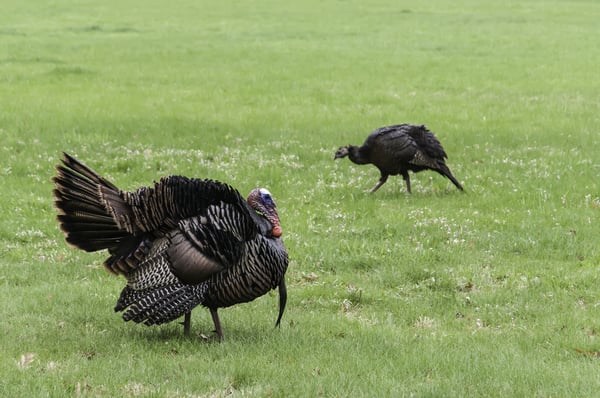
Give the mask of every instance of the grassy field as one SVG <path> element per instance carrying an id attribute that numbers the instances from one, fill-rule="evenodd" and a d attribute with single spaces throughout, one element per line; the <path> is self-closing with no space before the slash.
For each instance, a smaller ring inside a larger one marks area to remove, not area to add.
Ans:
<path id="1" fill-rule="evenodd" d="M 590 0 L 428 1 L 300 1 L 285 5 L 275 1 L 28 1 L 4 0 L 0 17 L 0 324 L 0 396 L 119 396 L 164 397 L 287 396 L 546 397 L 598 396 L 600 389 L 600 155 L 599 2 Z M 289 304 L 280 330 L 273 329 L 277 308 L 276 294 L 220 311 L 226 339 L 221 344 L 201 338 L 213 330 L 208 310 L 194 310 L 191 337 L 186 339 L 177 323 L 152 328 L 123 322 L 112 310 L 124 282 L 102 270 L 103 253 L 86 254 L 67 247 L 55 221 L 50 179 L 63 149 L 75 155 L 125 189 L 134 189 L 168 174 L 219 179 L 235 186 L 245 195 L 257 185 L 269 188 L 277 201 L 291 262 L 287 276 Z M 413 195 L 406 194 L 402 178 L 394 177 L 375 194 L 365 193 L 380 176 L 375 168 L 332 159 L 338 145 L 360 144 L 375 127 L 404 122 L 423 123 L 436 133 L 449 155 L 448 164 L 467 192 L 461 194 L 447 180 L 430 171 L 412 175 Z"/>

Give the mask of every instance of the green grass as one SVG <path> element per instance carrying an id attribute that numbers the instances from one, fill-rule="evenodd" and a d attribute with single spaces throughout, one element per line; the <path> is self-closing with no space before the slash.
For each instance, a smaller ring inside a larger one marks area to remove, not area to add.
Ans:
<path id="1" fill-rule="evenodd" d="M 597 1 L 403 1 L 305 1 L 287 5 L 275 1 L 85 2 L 24 2 L 7 0 L 0 15 L 0 219 L 0 352 L 0 396 L 154 396 L 159 397 L 282 396 L 497 396 L 595 396 L 600 390 L 599 343 L 600 96 L 598 37 L 600 5 Z M 222 344 L 202 339 L 213 330 L 208 311 L 198 307 L 192 318 L 193 337 L 186 339 L 177 323 L 151 328 L 125 323 L 112 310 L 124 281 L 101 270 L 104 254 L 87 254 L 67 247 L 54 219 L 50 177 L 63 149 L 75 155 L 126 189 L 133 189 L 169 174 L 215 178 L 232 184 L 245 194 L 257 185 L 270 188 L 278 203 L 291 263 L 288 275 L 289 304 L 280 330 L 273 329 L 277 305 L 276 295 L 220 311 L 226 339 Z M 462 195 L 446 180 L 430 171 L 413 175 L 413 195 L 406 195 L 402 178 L 392 178 L 374 195 L 365 193 L 379 178 L 376 168 L 332 160 L 338 145 L 360 144 L 373 128 L 400 122 L 425 123 L 436 133 L 449 155 L 448 165 L 467 191 Z"/>

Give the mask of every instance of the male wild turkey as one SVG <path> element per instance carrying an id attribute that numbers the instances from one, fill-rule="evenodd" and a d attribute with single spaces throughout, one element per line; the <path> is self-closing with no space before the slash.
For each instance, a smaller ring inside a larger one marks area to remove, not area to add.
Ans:
<path id="1" fill-rule="evenodd" d="M 418 172 L 427 169 L 435 171 L 451 180 L 460 191 L 464 189 L 452 174 L 445 162 L 447 155 L 438 139 L 423 125 L 400 124 L 376 129 L 369 135 L 361 147 L 351 145 L 340 147 L 335 154 L 334 160 L 348 156 L 351 161 L 357 164 L 373 164 L 380 170 L 381 176 L 378 182 L 370 191 L 374 192 L 387 181 L 388 176 L 400 174 L 406 182 L 407 192 L 411 193 L 410 179 L 408 171 Z"/>
<path id="2" fill-rule="evenodd" d="M 217 309 L 251 301 L 279 287 L 279 313 L 275 326 L 279 326 L 285 307 L 287 295 L 284 277 L 288 264 L 287 252 L 280 238 L 282 232 L 274 201 L 266 189 L 253 189 L 245 201 L 238 191 L 228 185 L 212 180 L 192 179 L 180 176 L 164 177 L 152 187 L 144 187 L 132 192 L 122 191 L 110 182 L 68 154 L 64 154 L 61 165 L 56 166 L 57 176 L 53 177 L 55 204 L 60 213 L 57 218 L 69 244 L 89 252 L 107 249 L 110 256 L 103 264 L 109 272 L 126 276 L 127 283 L 116 304 L 115 311 L 125 311 L 122 319 L 148 325 L 167 323 L 185 315 L 184 332 L 189 335 L 191 310 L 199 304 L 209 308 L 218 338 L 223 337 Z"/>

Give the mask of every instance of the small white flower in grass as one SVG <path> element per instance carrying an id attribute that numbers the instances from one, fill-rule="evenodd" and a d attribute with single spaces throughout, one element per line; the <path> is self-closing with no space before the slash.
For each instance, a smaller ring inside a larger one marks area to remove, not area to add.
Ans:
<path id="1" fill-rule="evenodd" d="M 35 359 L 36 355 L 35 353 L 27 353 L 22 355 L 21 355 L 20 359 L 18 363 L 18 367 L 21 369 L 25 369 L 28 368 Z"/>
<path id="2" fill-rule="evenodd" d="M 419 317 L 413 324 L 414 328 L 426 329 L 430 329 L 434 327 L 435 325 L 435 320 L 426 316 L 419 316 Z"/>
<path id="3" fill-rule="evenodd" d="M 144 384 L 136 382 L 132 382 L 128 384 L 124 388 L 127 393 L 128 393 L 135 396 L 141 395 L 145 395 L 151 392 L 151 389 L 144 385 Z"/>
<path id="4" fill-rule="evenodd" d="M 308 274 L 305 274 L 303 271 L 302 276 L 303 281 L 308 282 L 314 282 L 318 279 L 318 275 L 316 273 L 312 272 Z"/>
<path id="5" fill-rule="evenodd" d="M 58 368 L 58 363 L 53 361 L 51 361 L 46 364 L 46 369 L 49 371 L 54 370 Z"/>
<path id="6" fill-rule="evenodd" d="M 341 311 L 345 313 L 350 311 L 352 307 L 352 303 L 350 300 L 346 299 L 344 299 L 342 303 L 341 310 Z"/>
<path id="7" fill-rule="evenodd" d="M 81 381 L 83 382 L 77 382 L 76 387 L 75 395 L 78 397 L 84 395 L 82 394 L 86 394 L 86 391 L 90 389 L 90 387 L 86 380 Z"/>
<path id="8" fill-rule="evenodd" d="M 22 231 L 18 231 L 16 234 L 16 236 L 20 238 L 27 237 L 44 237 L 44 233 L 42 231 L 36 230 L 26 230 Z"/>

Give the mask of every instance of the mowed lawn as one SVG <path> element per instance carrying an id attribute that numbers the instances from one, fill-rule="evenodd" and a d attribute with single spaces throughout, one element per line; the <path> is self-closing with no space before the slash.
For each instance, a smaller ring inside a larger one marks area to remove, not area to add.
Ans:
<path id="1" fill-rule="evenodd" d="M 598 396 L 600 389 L 600 73 L 600 2 L 590 0 L 426 1 L 189 1 L 3 1 L 0 18 L 0 396 L 261 397 L 435 396 L 536 397 Z M 105 253 L 83 253 L 67 246 L 55 220 L 51 178 L 63 150 L 76 156 L 128 191 L 170 174 L 217 179 L 234 185 L 244 196 L 257 185 L 268 188 L 276 199 L 291 263 L 287 274 L 289 301 L 280 330 L 274 328 L 278 304 L 276 294 L 220 311 L 226 341 L 217 343 L 208 311 L 197 307 L 192 316 L 192 336 L 186 337 L 178 323 L 154 327 L 126 323 L 112 309 L 125 282 L 101 269 Z M 332 158 L 339 145 L 360 144 L 375 127 L 406 122 L 426 125 L 438 136 L 449 156 L 448 165 L 466 190 L 462 194 L 447 180 L 432 171 L 412 175 L 413 194 L 408 195 L 401 177 L 393 177 L 375 194 L 366 193 L 380 177 L 375 168 Z"/>

